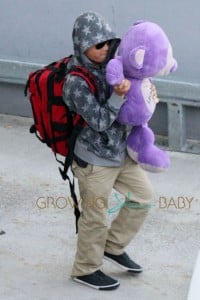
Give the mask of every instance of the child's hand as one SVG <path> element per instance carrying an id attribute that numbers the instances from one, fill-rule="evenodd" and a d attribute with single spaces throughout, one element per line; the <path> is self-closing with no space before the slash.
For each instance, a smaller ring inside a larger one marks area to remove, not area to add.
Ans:
<path id="1" fill-rule="evenodd" d="M 114 92 L 119 96 L 124 96 L 129 90 L 131 86 L 131 84 L 130 80 L 126 79 L 123 79 L 121 83 L 122 84 L 116 85 L 114 87 Z"/>

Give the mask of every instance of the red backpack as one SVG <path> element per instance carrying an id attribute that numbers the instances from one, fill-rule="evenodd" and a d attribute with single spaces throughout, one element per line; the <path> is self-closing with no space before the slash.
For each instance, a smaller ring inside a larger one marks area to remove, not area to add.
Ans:
<path id="1" fill-rule="evenodd" d="M 69 110 L 62 97 L 62 90 L 66 72 L 66 66 L 72 56 L 68 56 L 56 62 L 54 62 L 30 74 L 27 81 L 25 89 L 25 95 L 26 97 L 29 90 L 29 99 L 31 104 L 34 122 L 30 129 L 30 133 L 35 133 L 39 140 L 49 146 L 55 155 L 57 160 L 64 168 L 59 167 L 59 170 L 64 180 L 68 179 L 70 187 L 71 195 L 74 201 L 76 220 L 77 221 L 80 214 L 78 207 L 78 203 L 74 189 L 74 179 L 72 183 L 67 173 L 70 165 L 71 165 L 73 158 L 73 154 L 76 138 L 86 123 L 81 116 Z M 69 72 L 71 76 L 79 76 L 87 82 L 90 89 L 95 96 L 97 96 L 96 91 L 96 87 L 94 77 L 90 71 L 81 66 L 75 66 Z M 64 156 L 64 161 L 62 161 L 57 158 L 57 154 Z"/>

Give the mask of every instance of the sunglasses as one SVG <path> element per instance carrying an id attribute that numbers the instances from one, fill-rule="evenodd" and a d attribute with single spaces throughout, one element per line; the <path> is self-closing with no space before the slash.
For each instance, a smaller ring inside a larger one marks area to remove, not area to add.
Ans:
<path id="1" fill-rule="evenodd" d="M 97 50 L 101 49 L 107 44 L 109 46 L 111 44 L 112 40 L 109 40 L 102 42 L 95 45 L 95 47 Z"/>

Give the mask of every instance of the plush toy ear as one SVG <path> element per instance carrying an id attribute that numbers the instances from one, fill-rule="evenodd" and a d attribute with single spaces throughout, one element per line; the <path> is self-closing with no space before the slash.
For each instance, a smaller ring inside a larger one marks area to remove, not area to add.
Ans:
<path id="1" fill-rule="evenodd" d="M 139 47 L 132 49 L 129 55 L 129 61 L 131 65 L 137 69 L 142 69 L 144 61 L 145 49 L 144 47 Z"/>
<path id="2" fill-rule="evenodd" d="M 133 26 L 135 26 L 145 22 L 145 20 L 136 20 L 133 24 Z"/>

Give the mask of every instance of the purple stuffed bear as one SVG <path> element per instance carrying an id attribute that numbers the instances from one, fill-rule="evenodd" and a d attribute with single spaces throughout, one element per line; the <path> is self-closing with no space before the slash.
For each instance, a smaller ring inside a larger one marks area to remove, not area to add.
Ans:
<path id="1" fill-rule="evenodd" d="M 173 56 L 171 45 L 165 33 L 157 24 L 150 22 L 138 21 L 133 25 L 123 37 L 120 44 L 117 57 L 108 62 L 106 72 L 106 78 L 108 83 L 113 86 L 118 85 L 126 78 L 131 81 L 131 87 L 126 96 L 126 100 L 119 111 L 118 121 L 123 124 L 131 125 L 132 129 L 127 139 L 127 151 L 130 157 L 138 163 L 144 169 L 151 172 L 159 172 L 167 169 L 170 163 L 169 158 L 166 152 L 158 148 L 154 143 L 155 139 L 153 131 L 148 126 L 148 122 L 155 110 L 157 99 L 153 94 L 151 88 L 152 87 L 151 78 L 155 76 L 163 76 L 175 71 L 177 67 L 177 63 Z"/>

